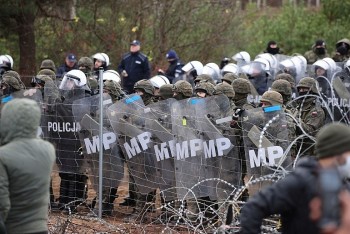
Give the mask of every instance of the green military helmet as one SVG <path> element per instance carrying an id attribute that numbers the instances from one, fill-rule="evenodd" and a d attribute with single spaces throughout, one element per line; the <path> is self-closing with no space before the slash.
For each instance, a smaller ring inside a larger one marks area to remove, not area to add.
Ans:
<path id="1" fill-rule="evenodd" d="M 310 77 L 306 77 L 302 78 L 299 82 L 297 86 L 298 90 L 300 88 L 309 88 L 311 91 L 312 92 L 316 94 L 318 93 L 317 89 L 317 85 L 318 83 L 314 78 Z"/>
<path id="2" fill-rule="evenodd" d="M 200 81 L 195 87 L 195 92 L 202 91 L 204 91 L 207 95 L 211 96 L 213 95 L 215 90 L 215 86 L 211 83 L 204 81 Z"/>
<path id="3" fill-rule="evenodd" d="M 235 96 L 235 92 L 232 86 L 233 85 L 230 85 L 226 83 L 220 83 L 215 86 L 215 95 L 222 94 L 226 95 L 229 98 L 233 98 Z"/>
<path id="4" fill-rule="evenodd" d="M 53 80 L 49 77 L 50 76 L 45 75 L 37 75 L 36 78 L 42 80 L 44 82 L 49 82 Z"/>
<path id="5" fill-rule="evenodd" d="M 49 59 L 46 59 L 42 61 L 40 68 L 40 70 L 44 69 L 48 69 L 54 72 L 56 71 L 56 67 L 53 61 Z"/>
<path id="6" fill-rule="evenodd" d="M 6 77 L 4 76 L 15 78 L 17 80 L 20 87 L 18 90 L 20 89 L 24 89 L 25 87 L 21 79 L 19 74 L 15 71 L 11 70 L 7 71 L 3 74 L 3 77 Z"/>
<path id="7" fill-rule="evenodd" d="M 277 75 L 276 74 L 275 80 L 284 80 L 288 81 L 291 85 L 292 89 L 293 88 L 295 87 L 295 81 L 292 75 L 291 75 L 287 73 L 281 73 Z"/>
<path id="8" fill-rule="evenodd" d="M 5 73 L 2 78 L 2 79 L 1 83 L 5 84 L 11 87 L 16 90 L 20 90 L 24 88 L 23 87 L 18 80 L 14 77 Z"/>
<path id="9" fill-rule="evenodd" d="M 135 90 L 139 89 L 144 91 L 146 93 L 152 95 L 154 95 L 154 89 L 155 89 L 151 82 L 150 81 L 146 79 L 142 79 L 135 83 L 134 87 L 134 91 Z"/>
<path id="10" fill-rule="evenodd" d="M 43 69 L 39 71 L 37 75 L 45 75 L 49 76 L 52 80 L 55 80 L 56 79 L 56 75 L 55 72 L 49 69 Z"/>
<path id="11" fill-rule="evenodd" d="M 77 64 L 78 68 L 83 67 L 85 67 L 87 72 L 90 71 L 92 71 L 94 67 L 94 64 L 92 59 L 88 57 L 81 57 L 78 62 Z"/>
<path id="12" fill-rule="evenodd" d="M 104 82 L 104 86 L 103 88 L 108 91 L 108 92 L 112 97 L 113 99 L 117 99 L 117 100 L 121 99 L 124 95 L 124 92 L 123 92 L 121 87 L 119 83 L 115 81 L 111 80 L 105 80 Z"/>
<path id="13" fill-rule="evenodd" d="M 215 83 L 211 76 L 207 74 L 200 74 L 202 75 L 198 75 L 195 79 L 194 82 L 195 84 L 199 82 L 203 82 L 201 81 L 212 83 L 214 86 L 215 84 Z"/>
<path id="14" fill-rule="evenodd" d="M 165 84 L 161 86 L 159 90 L 159 94 L 161 98 L 165 100 L 165 99 L 172 98 L 173 96 L 173 85 L 171 84 Z"/>
<path id="15" fill-rule="evenodd" d="M 292 95 L 292 89 L 291 85 L 288 81 L 280 79 L 281 80 L 276 80 L 272 83 L 271 88 L 272 90 L 276 91 L 285 96 L 289 96 Z"/>
<path id="16" fill-rule="evenodd" d="M 283 103 L 283 99 L 282 95 L 278 92 L 271 90 L 270 91 L 266 91 L 262 96 L 260 101 L 262 101 L 270 103 L 272 105 L 282 105 Z"/>
<path id="17" fill-rule="evenodd" d="M 232 82 L 232 86 L 235 92 L 235 93 L 242 94 L 247 94 L 251 92 L 250 85 L 249 81 L 246 79 L 242 78 L 238 78 Z"/>
<path id="18" fill-rule="evenodd" d="M 223 76 L 222 81 L 226 81 L 228 84 L 232 84 L 232 82 L 238 78 L 240 77 L 233 73 L 227 73 Z"/>
<path id="19" fill-rule="evenodd" d="M 188 81 L 182 80 L 178 80 L 173 86 L 173 92 L 184 94 L 182 95 L 186 97 L 191 97 L 193 94 L 193 90 L 191 85 Z"/>

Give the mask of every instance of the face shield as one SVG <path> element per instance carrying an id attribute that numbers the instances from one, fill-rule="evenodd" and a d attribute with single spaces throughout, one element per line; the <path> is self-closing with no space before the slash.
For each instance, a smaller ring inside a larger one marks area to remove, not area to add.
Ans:
<path id="1" fill-rule="evenodd" d="M 62 80 L 59 87 L 60 90 L 72 90 L 78 88 L 79 88 L 78 84 L 80 81 L 79 77 L 73 76 L 66 74 Z"/>
<path id="2" fill-rule="evenodd" d="M 220 69 L 218 65 L 214 63 L 208 63 L 203 67 L 203 71 L 202 74 L 206 74 L 210 76 L 215 82 L 216 83 L 220 83 L 222 78 L 220 73 Z"/>

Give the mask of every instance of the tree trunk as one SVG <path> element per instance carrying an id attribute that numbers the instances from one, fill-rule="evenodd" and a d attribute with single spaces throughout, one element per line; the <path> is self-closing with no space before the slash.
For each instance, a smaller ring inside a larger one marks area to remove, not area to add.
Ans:
<path id="1" fill-rule="evenodd" d="M 36 71 L 36 49 L 34 29 L 34 25 L 35 17 L 34 12 L 22 12 L 22 14 L 19 14 L 16 18 L 19 40 L 20 57 L 19 68 L 19 73 L 21 76 L 24 83 L 27 87 L 30 86 L 31 76 L 35 75 Z"/>

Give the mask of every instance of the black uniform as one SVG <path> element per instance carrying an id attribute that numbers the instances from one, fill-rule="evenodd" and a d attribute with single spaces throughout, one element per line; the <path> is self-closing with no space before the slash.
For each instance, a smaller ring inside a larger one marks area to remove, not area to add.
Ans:
<path id="1" fill-rule="evenodd" d="M 165 72 L 165 76 L 169 79 L 170 83 L 174 84 L 173 80 L 184 73 L 182 69 L 181 69 L 184 65 L 179 59 L 175 59 L 169 63 L 169 66 Z"/>
<path id="2" fill-rule="evenodd" d="M 134 84 L 138 81 L 142 79 L 149 79 L 150 77 L 150 67 L 149 62 L 147 56 L 140 52 L 133 53 L 129 52 L 123 56 L 122 60 L 118 67 L 118 72 L 121 74 L 124 69 L 127 72 L 128 76 L 123 78 L 122 83 L 123 89 L 130 94 L 131 93 L 133 93 Z"/>

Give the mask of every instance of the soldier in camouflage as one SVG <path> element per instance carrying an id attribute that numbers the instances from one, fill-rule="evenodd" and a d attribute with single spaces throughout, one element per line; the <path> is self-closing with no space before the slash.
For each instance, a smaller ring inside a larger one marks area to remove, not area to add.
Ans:
<path id="1" fill-rule="evenodd" d="M 3 104 L 13 99 L 12 95 L 11 94 L 17 91 L 24 89 L 24 86 L 19 77 L 18 73 L 17 73 L 13 71 L 8 71 L 3 74 L 2 79 L 0 84 L 1 92 L 2 97 L 1 104 Z"/>
<path id="2" fill-rule="evenodd" d="M 208 82 L 204 81 L 200 81 L 195 87 L 195 92 L 197 97 L 205 98 L 206 97 L 211 96 L 213 95 L 215 90 L 215 86 L 212 84 Z"/>
<path id="3" fill-rule="evenodd" d="M 314 137 L 318 131 L 325 123 L 326 114 L 316 96 L 314 95 L 318 95 L 317 86 L 317 82 L 314 78 L 308 77 L 304 77 L 298 82 L 297 89 L 300 96 L 297 101 L 297 107 L 293 111 L 293 115 L 296 119 L 297 122 L 296 135 L 299 136 L 304 134 L 304 132 L 312 137 Z M 301 156 L 307 155 L 314 155 L 314 141 L 307 137 L 304 141 L 301 147 Z M 300 140 L 298 143 L 301 144 Z"/>
<path id="4" fill-rule="evenodd" d="M 336 43 L 336 51 L 332 53 L 332 57 L 335 62 L 343 62 L 349 59 L 350 55 L 350 40 L 346 38 L 344 38 L 340 40 Z"/>
<path id="5" fill-rule="evenodd" d="M 207 74 L 200 74 L 202 75 L 198 75 L 194 80 L 195 87 L 199 82 L 208 82 L 214 85 L 215 85 L 215 83 L 211 76 Z"/>
<path id="6" fill-rule="evenodd" d="M 249 103 L 248 102 L 247 98 L 250 91 L 250 84 L 248 80 L 243 78 L 238 78 L 232 82 L 232 86 L 235 92 L 234 100 L 235 104 L 237 107 L 238 108 L 247 110 L 248 109 L 252 109 L 256 107 L 253 104 Z"/>
<path id="7" fill-rule="evenodd" d="M 154 87 L 150 81 L 146 79 L 142 79 L 142 80 L 136 82 L 134 86 L 135 93 L 136 93 L 141 96 L 142 99 L 145 105 L 146 106 L 154 102 L 153 100 L 154 92 Z"/>
<path id="8" fill-rule="evenodd" d="M 173 85 L 171 84 L 166 84 L 162 86 L 161 86 L 159 90 L 160 101 L 162 100 L 166 100 L 166 99 L 174 97 L 173 96 Z"/>
<path id="9" fill-rule="evenodd" d="M 98 92 L 98 82 L 95 76 L 93 71 L 94 67 L 94 64 L 92 59 L 88 57 L 81 57 L 78 62 L 78 69 L 84 72 L 87 78 L 87 83 L 91 91 L 91 95 L 99 93 Z"/>
<path id="10" fill-rule="evenodd" d="M 291 109 L 294 107 L 290 105 L 287 104 L 292 100 L 292 88 L 289 82 L 285 80 L 279 79 L 280 80 L 276 80 L 272 83 L 271 90 L 278 92 L 282 95 L 283 99 L 283 105 L 284 105 L 286 109 Z"/>
<path id="11" fill-rule="evenodd" d="M 305 57 L 307 61 L 307 64 L 312 64 L 318 60 L 328 57 L 330 57 L 329 56 L 326 49 L 326 45 L 325 41 L 320 39 L 321 40 L 316 40 L 312 47 L 312 50 L 305 52 L 304 58 Z"/>
<path id="12" fill-rule="evenodd" d="M 223 76 L 222 81 L 222 83 L 226 83 L 230 85 L 231 85 L 234 80 L 238 78 L 239 78 L 236 74 L 232 73 L 227 73 Z"/>
<path id="13" fill-rule="evenodd" d="M 46 59 L 42 61 L 40 68 L 40 70 L 47 69 L 48 69 L 54 72 L 55 74 L 56 72 L 56 67 L 54 63 L 51 59 Z"/>
<path id="14" fill-rule="evenodd" d="M 227 83 L 220 83 L 215 86 L 215 90 L 214 95 L 218 95 L 222 94 L 228 97 L 228 98 L 230 102 L 230 108 L 232 111 L 236 108 L 234 100 L 235 94 L 235 92 L 232 86 L 233 85 L 231 85 Z"/>
<path id="15" fill-rule="evenodd" d="M 114 103 L 119 100 L 125 97 L 125 93 L 122 91 L 121 86 L 118 82 L 111 80 L 105 80 L 104 82 L 103 91 L 104 93 L 108 93 L 111 97 L 113 102 Z"/>
<path id="16" fill-rule="evenodd" d="M 177 81 L 173 86 L 173 97 L 177 100 L 181 100 L 192 97 L 193 93 L 192 85 L 187 81 L 181 80 L 179 81 Z"/>

